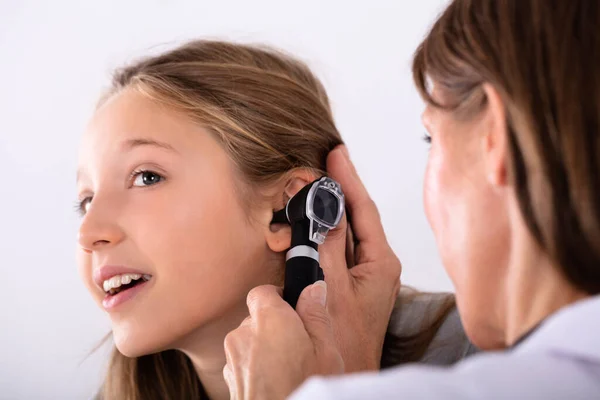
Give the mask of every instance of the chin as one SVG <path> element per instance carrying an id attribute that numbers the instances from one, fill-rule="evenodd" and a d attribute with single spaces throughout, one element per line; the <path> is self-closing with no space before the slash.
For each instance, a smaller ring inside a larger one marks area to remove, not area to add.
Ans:
<path id="1" fill-rule="evenodd" d="M 119 352 L 125 356 L 131 358 L 139 357 L 155 353 L 169 349 L 172 341 L 167 338 L 158 338 L 154 336 L 150 330 L 145 330 L 141 329 L 140 331 L 128 329 L 113 328 L 113 337 L 114 343 Z"/>
<path id="2" fill-rule="evenodd" d="M 140 357 L 146 355 L 157 352 L 154 347 L 146 343 L 141 342 L 132 337 L 124 338 L 117 334 L 118 333 L 113 332 L 114 342 L 116 347 L 120 353 L 127 357 L 132 358 Z"/>
<path id="3" fill-rule="evenodd" d="M 502 337 L 498 331 L 489 326 L 486 326 L 485 323 L 474 323 L 464 322 L 464 329 L 467 336 L 473 345 L 475 345 L 478 349 L 488 351 L 504 349 L 506 346 Z"/>
<path id="4" fill-rule="evenodd" d="M 478 307 L 475 309 L 470 309 L 462 306 L 459 295 L 457 298 L 457 305 L 464 331 L 471 343 L 481 350 L 498 350 L 506 347 L 503 332 L 488 318 L 492 315 L 486 314 L 486 307 Z"/>

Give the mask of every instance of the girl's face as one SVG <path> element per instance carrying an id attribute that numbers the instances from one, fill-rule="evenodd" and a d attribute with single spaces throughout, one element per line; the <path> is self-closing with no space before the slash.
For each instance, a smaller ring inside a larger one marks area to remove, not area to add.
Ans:
<path id="1" fill-rule="evenodd" d="M 267 207 L 250 217 L 236 189 L 240 187 L 233 164 L 225 152 L 209 133 L 191 120 L 154 102 L 132 89 L 125 89 L 113 97 L 97 110 L 83 138 L 81 146 L 77 185 L 82 215 L 79 237 L 78 265 L 83 281 L 98 304 L 107 311 L 111 321 L 116 345 L 123 354 L 133 357 L 180 346 L 190 335 L 230 321 L 231 328 L 237 325 L 245 313 L 245 296 L 251 288 L 264 283 L 278 283 L 282 273 L 282 263 L 266 245 L 272 208 Z"/>

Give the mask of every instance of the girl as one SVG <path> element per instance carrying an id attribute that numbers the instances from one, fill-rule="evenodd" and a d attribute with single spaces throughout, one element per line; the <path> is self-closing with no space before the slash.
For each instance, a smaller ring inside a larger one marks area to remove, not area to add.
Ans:
<path id="1" fill-rule="evenodd" d="M 82 140 L 78 176 L 78 208 L 81 213 L 79 265 L 84 282 L 95 300 L 110 316 L 115 349 L 101 394 L 105 399 L 224 399 L 230 397 L 222 373 L 225 362 L 223 338 L 247 316 L 246 295 L 253 287 L 264 284 L 282 285 L 286 250 L 290 244 L 290 228 L 269 225 L 274 211 L 283 208 L 287 200 L 308 183 L 324 173 L 327 153 L 342 141 L 334 123 L 325 89 L 304 64 L 274 50 L 214 41 L 193 41 L 159 56 L 144 59 L 115 73 L 112 88 L 103 96 Z M 451 295 L 421 295 L 409 289 L 402 289 L 388 332 L 373 332 L 385 343 L 382 366 L 420 360 L 448 364 L 464 356 L 471 348 L 462 331 Z"/>

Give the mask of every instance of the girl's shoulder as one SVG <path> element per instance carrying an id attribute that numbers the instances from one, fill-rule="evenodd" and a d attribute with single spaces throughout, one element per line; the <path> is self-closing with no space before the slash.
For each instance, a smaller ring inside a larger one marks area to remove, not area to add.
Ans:
<path id="1" fill-rule="evenodd" d="M 452 293 L 439 293 L 421 292 L 403 285 L 397 298 L 390 320 L 387 339 L 388 345 L 384 347 L 384 351 L 393 352 L 403 348 L 405 355 L 404 360 L 396 358 L 391 364 L 401 364 L 405 362 L 418 362 L 436 365 L 450 365 L 476 352 L 476 347 L 472 345 L 465 333 Z M 384 354 L 382 359 L 389 358 L 390 354 Z"/>

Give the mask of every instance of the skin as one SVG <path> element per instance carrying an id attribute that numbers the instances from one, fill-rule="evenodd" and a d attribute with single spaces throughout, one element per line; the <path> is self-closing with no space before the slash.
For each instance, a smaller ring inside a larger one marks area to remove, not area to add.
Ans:
<path id="1" fill-rule="evenodd" d="M 135 357 L 167 349 L 180 349 L 191 358 L 207 392 L 213 399 L 230 398 L 222 374 L 225 360 L 223 338 L 248 315 L 245 300 L 250 289 L 261 284 L 281 284 L 284 264 L 283 252 L 289 245 L 289 228 L 269 229 L 273 210 L 282 206 L 285 197 L 300 189 L 310 177 L 298 173 L 282 185 L 264 189 L 266 201 L 258 202 L 250 211 L 238 198 L 236 190 L 242 182 L 234 172 L 234 165 L 214 138 L 203 128 L 186 117 L 151 101 L 133 89 L 126 89 L 112 97 L 97 110 L 84 134 L 80 149 L 77 188 L 82 207 L 78 257 L 80 276 L 100 308 L 106 293 L 92 281 L 93 271 L 106 265 L 126 266 L 153 276 L 136 297 L 108 311 L 116 347 L 126 356 Z"/>
<path id="2" fill-rule="evenodd" d="M 488 104 L 474 117 L 462 118 L 451 112 L 428 106 L 423 114 L 423 123 L 432 136 L 432 145 L 425 175 L 424 194 L 425 212 L 434 233 L 444 266 L 455 286 L 458 307 L 467 335 L 481 349 L 501 348 L 510 345 L 545 318 L 560 308 L 587 295 L 570 285 L 553 265 L 546 254 L 539 249 L 522 218 L 516 195 L 508 178 L 508 145 L 505 107 L 498 93 L 493 86 L 485 84 L 483 88 Z M 443 104 L 445 100 L 443 93 L 434 91 L 433 95 Z"/>
<path id="3" fill-rule="evenodd" d="M 424 203 L 426 214 L 434 233 L 444 266 L 455 286 L 458 307 L 469 338 L 482 349 L 501 348 L 512 344 L 540 322 L 561 308 L 587 296 L 565 279 L 536 244 L 521 215 L 516 195 L 508 178 L 508 149 L 505 107 L 497 91 L 490 84 L 482 86 L 487 99 L 485 108 L 474 117 L 466 119 L 446 111 L 428 107 L 423 114 L 423 121 L 431 136 L 432 144 L 425 176 Z M 250 315 L 239 328 L 229 334 L 225 344 L 228 361 L 224 373 L 234 399 L 284 398 L 309 376 L 341 373 L 339 366 L 331 353 L 334 348 L 340 348 L 332 327 L 335 323 L 329 310 L 332 300 L 343 297 L 347 303 L 372 301 L 369 296 L 381 296 L 387 293 L 383 287 L 380 292 L 339 291 L 340 285 L 327 289 L 314 285 L 306 289 L 299 300 L 296 312 L 285 304 L 274 287 L 265 285 L 250 292 L 248 304 Z M 385 243 L 380 221 L 367 213 L 354 214 L 353 226 L 362 243 Z M 370 264 L 368 278 L 362 282 L 363 287 L 381 285 L 373 276 L 386 273 L 389 248 L 381 244 L 369 253 Z M 334 155 L 332 169 L 340 168 L 335 178 L 345 187 L 359 187 L 359 180 L 353 169 L 339 167 L 352 164 L 342 156 Z M 339 278 L 347 272 L 342 261 L 329 267 L 329 275 Z M 365 191 L 360 202 L 354 198 L 355 204 L 370 204 Z M 304 368 L 285 369 L 299 359 Z M 443 94 L 434 92 L 437 101 L 444 103 Z M 356 309 L 348 308 L 345 313 L 356 314 Z M 323 296 L 327 297 L 326 307 L 321 304 Z M 285 345 L 293 340 L 296 346 Z"/>
<path id="4" fill-rule="evenodd" d="M 510 245 L 508 211 L 506 203 L 508 193 L 489 182 L 490 176 L 487 159 L 489 147 L 482 132 L 488 132 L 491 125 L 490 115 L 486 113 L 467 119 L 457 118 L 450 112 L 428 106 L 422 115 L 423 124 L 431 138 L 431 145 L 424 180 L 423 196 L 425 213 L 434 234 L 442 262 L 455 287 L 457 301 L 463 324 L 471 340 L 479 347 L 489 349 L 502 347 L 505 341 L 502 325 L 506 315 L 500 298 L 487 295 L 503 291 L 506 284 L 506 272 Z M 440 95 L 434 91 L 433 95 L 443 101 Z"/>

